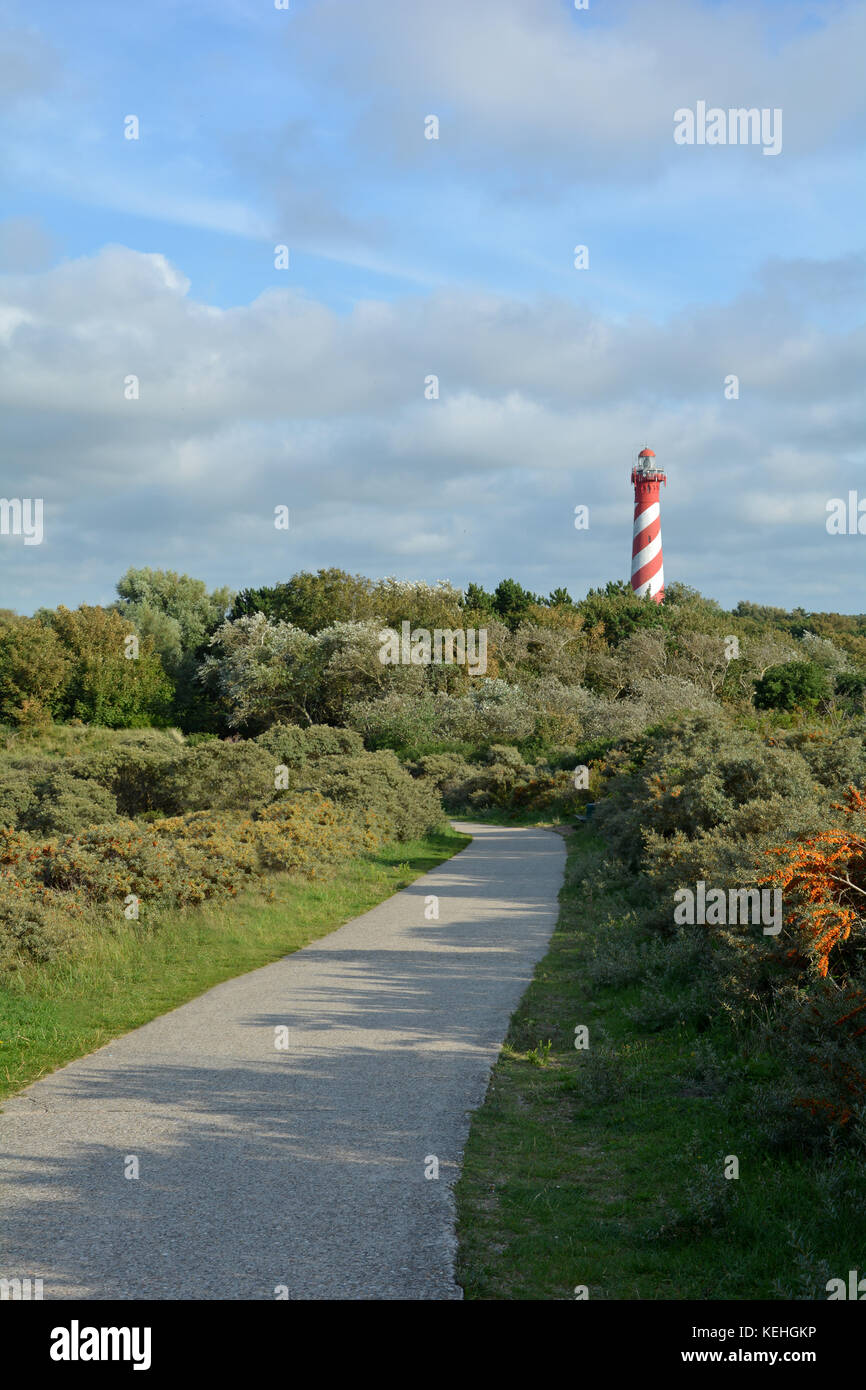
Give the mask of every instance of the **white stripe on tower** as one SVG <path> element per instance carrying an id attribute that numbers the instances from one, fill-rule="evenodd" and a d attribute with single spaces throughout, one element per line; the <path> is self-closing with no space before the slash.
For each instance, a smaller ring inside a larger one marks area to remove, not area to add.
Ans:
<path id="1" fill-rule="evenodd" d="M 639 598 L 648 594 L 654 598 L 664 586 L 664 580 L 659 501 L 643 498 L 635 502 L 631 586 Z"/>

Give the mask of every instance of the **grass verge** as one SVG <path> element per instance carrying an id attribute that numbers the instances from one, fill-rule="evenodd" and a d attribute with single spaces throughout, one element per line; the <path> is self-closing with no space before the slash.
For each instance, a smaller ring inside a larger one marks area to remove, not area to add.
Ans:
<path id="1" fill-rule="evenodd" d="M 314 882 L 292 875 L 275 875 L 264 880 L 258 888 L 219 905 L 164 915 L 144 932 L 131 922 L 109 937 L 102 930 L 85 939 L 75 957 L 22 969 L 0 985 L 0 1100 L 48 1072 L 186 1002 L 220 982 L 272 962 L 322 936 L 385 899 L 463 848 L 469 838 L 446 828 L 421 840 L 384 847 L 376 853 L 335 867 Z"/>
<path id="2" fill-rule="evenodd" d="M 768 1138 L 759 1103 L 773 1064 L 766 1055 L 743 1055 L 724 1021 L 701 1033 L 681 1019 L 655 1032 L 642 1032 L 628 1015 L 641 997 L 639 970 L 629 969 L 628 934 L 634 932 L 635 888 L 621 880 L 594 831 L 582 828 L 571 836 L 560 918 L 548 953 L 514 1016 L 483 1105 L 475 1112 L 457 1191 L 459 1252 L 457 1275 L 468 1299 L 566 1300 L 581 1296 L 606 1300 L 824 1300 L 827 1281 L 862 1267 L 866 1248 L 866 1179 L 861 1156 L 841 1151 L 812 1152 Z M 575 1028 L 589 1029 L 589 1048 L 575 1047 Z M 732 1156 L 738 1160 L 739 1178 L 724 1177 Z"/>

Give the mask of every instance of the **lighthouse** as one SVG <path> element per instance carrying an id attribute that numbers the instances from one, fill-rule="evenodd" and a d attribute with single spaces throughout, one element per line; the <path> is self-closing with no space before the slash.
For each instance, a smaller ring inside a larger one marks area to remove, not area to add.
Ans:
<path id="1" fill-rule="evenodd" d="M 634 510 L 631 587 L 638 597 L 650 596 L 660 604 L 664 597 L 664 579 L 660 515 L 660 485 L 667 482 L 665 473 L 657 466 L 655 452 L 645 447 L 639 454 L 631 475 L 634 491 L 635 505 Z"/>

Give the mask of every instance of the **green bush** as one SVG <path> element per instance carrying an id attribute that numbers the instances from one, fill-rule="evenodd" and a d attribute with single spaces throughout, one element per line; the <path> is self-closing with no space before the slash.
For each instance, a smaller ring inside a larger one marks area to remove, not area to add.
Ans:
<path id="1" fill-rule="evenodd" d="M 93 778 L 76 777 L 60 765 L 35 781 L 33 801 L 20 818 L 19 824 L 24 829 L 38 836 L 49 836 L 74 833 L 96 823 L 112 820 L 117 816 L 117 804 L 113 794 Z"/>
<path id="2" fill-rule="evenodd" d="M 351 728 L 363 735 L 364 742 L 372 749 L 386 748 L 406 751 L 410 757 L 417 748 L 428 745 L 436 737 L 436 705 L 432 692 L 416 695 L 393 691 L 377 699 L 353 702 L 347 709 L 346 719 Z"/>
<path id="3" fill-rule="evenodd" d="M 277 765 L 273 755 L 253 741 L 206 742 L 189 749 L 184 749 L 167 770 L 164 781 L 165 794 L 163 804 L 177 814 L 203 810 L 245 810 L 266 804 L 278 794 L 275 786 Z"/>
<path id="4" fill-rule="evenodd" d="M 173 807 L 172 775 L 180 754 L 178 747 L 164 739 L 155 744 L 119 739 L 108 749 L 86 754 L 69 762 L 79 775 L 91 778 L 107 789 L 115 798 L 119 816 L 132 817 L 148 812 L 169 811 Z M 93 820 L 103 820 L 111 817 L 101 816 Z"/>
<path id="5" fill-rule="evenodd" d="M 305 766 L 308 761 L 316 761 L 325 757 L 358 755 L 364 751 L 364 740 L 354 729 L 338 728 L 324 725 L 298 726 L 279 722 L 257 737 L 253 742 L 273 756 L 275 763 L 284 765 L 290 769 L 297 769 Z"/>
<path id="6" fill-rule="evenodd" d="M 469 765 L 463 755 L 456 753 L 437 753 L 421 756 L 409 769 L 413 775 L 427 779 L 433 784 L 440 795 L 453 797 L 466 778 Z"/>
<path id="7" fill-rule="evenodd" d="M 54 907 L 51 894 L 37 895 L 28 891 L 7 874 L 0 874 L 0 974 L 30 963 L 40 964 L 53 960 L 67 951 L 74 936 L 71 918 Z"/>
<path id="8" fill-rule="evenodd" d="M 21 824 L 23 819 L 33 805 L 35 798 L 33 779 L 27 768 L 20 765 L 0 764 L 0 826 L 15 827 Z"/>
<path id="9" fill-rule="evenodd" d="M 814 662 L 800 661 L 770 667 L 754 685 L 754 703 L 758 709 L 777 709 L 789 711 L 799 708 L 814 709 L 830 695 L 830 688 L 827 674 L 823 667 Z"/>
<path id="10" fill-rule="evenodd" d="M 443 817 L 442 807 L 434 785 L 429 780 L 412 778 L 392 752 L 382 750 L 374 752 L 365 752 L 354 757 L 333 757 L 320 760 L 315 769 L 314 786 L 323 796 L 359 811 L 373 810 L 385 825 L 389 838 L 402 839 L 416 838 L 441 825 Z"/>

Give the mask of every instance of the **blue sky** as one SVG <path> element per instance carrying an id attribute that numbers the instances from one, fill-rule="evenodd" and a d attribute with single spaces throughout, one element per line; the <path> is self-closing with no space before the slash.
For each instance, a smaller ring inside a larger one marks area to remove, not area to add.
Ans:
<path id="1" fill-rule="evenodd" d="M 128 564 L 158 564 L 239 588 L 325 565 L 401 577 L 493 582 L 509 573 L 538 591 L 564 584 L 574 594 L 628 572 L 631 456 L 648 440 L 670 472 L 662 516 L 666 574 L 717 598 L 862 611 L 863 538 L 826 535 L 826 500 L 865 483 L 863 437 L 863 227 L 866 7 L 863 3 L 596 3 L 583 12 L 560 0 L 443 0 L 430 8 L 393 0 L 292 0 L 287 12 L 264 0 L 150 0 L 146 7 L 83 3 L 74 6 L 3 5 L 0 117 L 0 341 L 5 438 L 2 495 L 45 498 L 43 545 L 0 536 L 1 607 L 107 600 Z M 782 109 L 783 148 L 676 146 L 673 112 L 697 104 Z M 590 530 L 573 531 L 574 504 L 590 505 Z M 276 504 L 291 509 L 290 532 L 273 530 Z M 140 377 L 140 399 L 123 400 L 127 374 Z M 740 376 L 740 399 L 724 399 L 726 374 Z M 574 245 L 589 246 L 589 269 L 573 268 Z M 289 245 L 289 270 L 274 268 L 275 244 Z M 124 117 L 138 116 L 140 139 L 124 140 Z M 427 374 L 439 375 L 439 400 L 423 398 Z M 439 117 L 439 140 L 423 138 L 428 115 Z"/>

